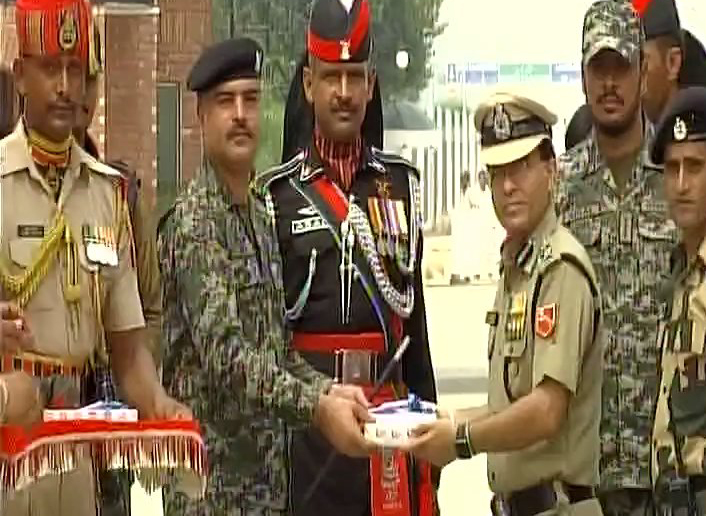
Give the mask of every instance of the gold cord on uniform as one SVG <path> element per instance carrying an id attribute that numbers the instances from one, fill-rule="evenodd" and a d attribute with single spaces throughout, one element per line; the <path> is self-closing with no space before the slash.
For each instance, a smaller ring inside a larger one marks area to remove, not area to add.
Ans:
<path id="1" fill-rule="evenodd" d="M 12 275 L 5 263 L 0 264 L 0 281 L 12 296 L 15 303 L 20 307 L 25 307 L 29 300 L 38 288 L 40 283 L 46 275 L 57 253 L 61 247 L 66 235 L 66 222 L 62 213 L 58 213 L 50 229 L 40 245 L 31 265 L 18 275 Z"/>

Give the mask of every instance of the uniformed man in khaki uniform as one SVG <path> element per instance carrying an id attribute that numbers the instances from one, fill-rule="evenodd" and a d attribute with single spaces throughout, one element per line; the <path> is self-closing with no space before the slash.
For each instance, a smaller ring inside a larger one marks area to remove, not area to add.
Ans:
<path id="1" fill-rule="evenodd" d="M 22 371 L 17 371 L 6 373 L 0 373 L 0 424 L 13 424 L 22 425 L 33 424 L 40 416 L 42 406 L 40 391 L 35 381 L 29 375 Z M 0 302 L 0 353 L 4 355 L 28 349 L 32 346 L 33 338 L 25 323 L 23 312 L 11 303 Z"/>
<path id="2" fill-rule="evenodd" d="M 146 327 L 147 337 L 146 342 L 157 365 L 161 362 L 161 285 L 156 246 L 156 233 L 151 216 L 139 189 L 137 176 L 125 166 L 111 161 L 109 165 L 119 170 L 127 183 L 127 199 L 133 233 L 138 285 Z M 76 123 L 72 132 L 76 142 L 94 158 L 102 161 L 97 143 L 89 132 L 89 128 L 93 120 L 97 103 L 99 81 L 104 70 L 102 40 L 98 25 L 94 19 L 90 36 L 89 63 L 84 97 L 77 110 Z M 125 471 L 104 471 L 99 476 L 102 511 L 102 516 L 129 516 L 131 503 L 131 488 L 133 475 Z M 92 370 L 89 374 L 84 397 L 85 402 L 110 401 L 117 399 L 117 395 L 109 366 L 102 363 L 94 363 Z"/>
<path id="3" fill-rule="evenodd" d="M 656 164 L 664 164 L 664 189 L 671 217 L 680 231 L 682 241 L 673 256 L 671 281 L 665 297 L 666 311 L 659 342 L 662 352 L 660 386 L 656 409 L 653 433 L 652 467 L 658 515 L 675 515 L 694 516 L 706 514 L 706 468 L 703 461 L 706 456 L 706 226 L 706 175 L 706 87 L 681 89 L 674 97 L 658 127 L 651 157 Z"/>
<path id="4" fill-rule="evenodd" d="M 557 118 L 542 105 L 519 94 L 496 93 L 478 106 L 474 121 L 481 138 L 481 158 L 487 164 L 495 212 L 508 234 L 502 248 L 502 270 L 494 307 L 485 318 L 490 327 L 488 353 L 490 364 L 488 406 L 461 411 L 420 428 L 408 448 L 418 456 L 442 466 L 457 458 L 469 458 L 478 453 L 487 453 L 489 485 L 494 493 L 493 510 L 496 515 L 524 516 L 543 515 L 601 515 L 601 509 L 593 491 L 598 482 L 600 401 L 602 352 L 600 329 L 600 298 L 593 269 L 583 248 L 566 229 L 558 225 L 552 200 L 556 169 L 550 131 Z"/>
<path id="5" fill-rule="evenodd" d="M 18 91 L 25 98 L 23 118 L 13 133 L 0 142 L 0 300 L 14 302 L 24 313 L 24 320 L 33 337 L 32 352 L 18 352 L 1 361 L 3 374 L 18 368 L 39 375 L 48 404 L 76 406 L 80 401 L 80 388 L 86 363 L 97 354 L 108 356 L 123 400 L 138 409 L 141 418 L 191 417 L 188 409 L 167 396 L 160 382 L 151 356 L 144 344 L 144 323 L 134 267 L 134 255 L 123 180 L 119 172 L 93 159 L 76 144 L 71 135 L 84 89 L 88 54 L 88 29 L 91 23 L 90 5 L 84 0 L 18 0 L 15 13 L 20 56 L 13 65 Z M 63 475 L 46 477 L 0 502 L 0 514 L 19 516 L 96 516 L 94 472 L 90 460 L 85 458 L 72 469 L 69 463 Z M 62 374 L 53 374 L 58 366 Z"/>
<path id="6" fill-rule="evenodd" d="M 160 339 L 161 329 L 161 285 L 156 246 L 156 238 L 155 221 L 151 215 L 143 195 L 139 192 L 138 180 L 132 171 L 122 167 L 118 168 L 119 163 L 109 162 L 108 164 L 117 168 L 128 182 L 128 203 L 131 213 L 131 221 L 135 245 L 136 267 L 139 289 L 148 337 L 147 343 L 157 364 L 161 361 Z M 99 81 L 104 70 L 102 40 L 98 26 L 94 22 L 91 35 L 91 48 L 85 94 L 77 113 L 77 122 L 73 130 L 75 140 L 94 158 L 103 161 L 95 141 L 88 130 L 93 120 L 97 102 Z"/>

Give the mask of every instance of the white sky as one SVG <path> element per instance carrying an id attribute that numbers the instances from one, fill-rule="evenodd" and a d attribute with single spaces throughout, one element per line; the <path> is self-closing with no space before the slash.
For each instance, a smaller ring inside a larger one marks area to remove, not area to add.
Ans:
<path id="1" fill-rule="evenodd" d="M 442 66 L 449 62 L 544 63 L 578 62 L 580 57 L 581 32 L 584 13 L 593 0 L 444 0 L 440 13 L 440 20 L 448 23 L 446 31 L 435 40 L 436 61 Z M 706 0 L 677 0 L 682 26 L 692 31 L 702 42 L 706 42 Z"/>

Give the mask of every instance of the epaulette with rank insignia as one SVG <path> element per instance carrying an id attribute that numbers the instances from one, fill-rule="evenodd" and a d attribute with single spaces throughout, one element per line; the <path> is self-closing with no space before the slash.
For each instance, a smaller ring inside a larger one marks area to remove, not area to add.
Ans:
<path id="1" fill-rule="evenodd" d="M 267 191 L 273 182 L 283 177 L 288 177 L 299 169 L 306 159 L 307 151 L 302 151 L 288 161 L 280 165 L 271 168 L 257 175 L 251 182 L 251 187 L 254 193 L 259 196 L 263 196 Z"/>
<path id="2" fill-rule="evenodd" d="M 371 153 L 373 157 L 384 164 L 393 164 L 400 165 L 404 166 L 415 173 L 416 176 L 419 176 L 419 171 L 417 167 L 411 162 L 403 157 L 397 154 L 381 150 L 371 146 Z"/>

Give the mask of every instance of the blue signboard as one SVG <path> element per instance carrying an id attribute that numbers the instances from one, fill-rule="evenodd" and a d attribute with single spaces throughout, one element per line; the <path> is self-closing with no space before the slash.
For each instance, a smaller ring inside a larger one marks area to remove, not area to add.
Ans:
<path id="1" fill-rule="evenodd" d="M 467 63 L 463 64 L 449 63 L 447 69 L 447 81 L 451 83 L 480 84 L 493 84 L 498 82 L 498 65 L 490 63 Z"/>
<path id="2" fill-rule="evenodd" d="M 579 64 L 552 64 L 552 81 L 563 83 L 577 81 L 581 81 L 581 69 Z"/>

